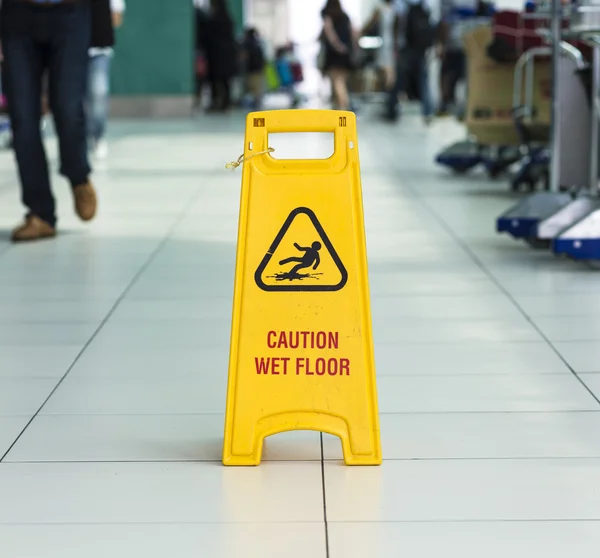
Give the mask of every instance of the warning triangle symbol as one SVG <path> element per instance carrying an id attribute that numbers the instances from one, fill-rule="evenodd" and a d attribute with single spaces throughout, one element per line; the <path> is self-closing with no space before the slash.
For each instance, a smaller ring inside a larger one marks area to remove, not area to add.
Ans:
<path id="1" fill-rule="evenodd" d="M 347 284 L 348 274 L 338 255 L 313 211 L 304 207 L 298 207 L 291 212 L 255 272 L 255 282 L 261 290 L 275 292 L 294 292 L 339 291 Z"/>

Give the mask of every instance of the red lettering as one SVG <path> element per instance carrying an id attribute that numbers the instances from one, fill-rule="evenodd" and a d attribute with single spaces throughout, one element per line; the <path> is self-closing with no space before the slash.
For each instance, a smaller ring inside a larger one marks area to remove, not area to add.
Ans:
<path id="1" fill-rule="evenodd" d="M 306 375 L 314 375 L 315 373 L 315 372 L 310 370 L 310 359 L 307 358 L 306 361 Z"/>
<path id="2" fill-rule="evenodd" d="M 326 363 L 325 359 L 321 358 L 317 358 L 316 361 L 316 371 L 317 375 L 321 376 L 325 374 Z"/>
<path id="3" fill-rule="evenodd" d="M 338 371 L 338 360 L 336 359 L 329 359 L 328 363 L 327 364 L 327 371 L 330 376 L 332 376 L 337 375 Z"/>
<path id="4" fill-rule="evenodd" d="M 337 332 L 329 332 L 329 348 L 334 349 L 338 349 L 339 343 L 339 333 Z"/>
<path id="5" fill-rule="evenodd" d="M 271 373 L 274 375 L 278 375 L 280 374 L 279 369 L 280 362 L 280 358 L 274 357 L 272 359 L 272 368 Z"/>
<path id="6" fill-rule="evenodd" d="M 278 346 L 277 344 L 277 348 L 288 348 L 288 344 L 287 339 L 285 332 L 280 332 Z"/>
<path id="7" fill-rule="evenodd" d="M 349 376 L 350 374 L 350 360 L 346 358 L 342 358 L 341 360 L 340 358 L 340 375 L 344 375 Z"/>
<path id="8" fill-rule="evenodd" d="M 269 369 L 270 365 L 270 358 L 266 358 L 261 357 L 259 360 L 259 358 L 255 358 L 255 362 L 257 374 L 268 374 Z"/>
<path id="9" fill-rule="evenodd" d="M 301 368 L 305 367 L 304 366 L 304 360 L 306 359 L 301 358 L 297 358 L 296 361 L 296 375 L 299 375 L 300 373 Z"/>
<path id="10" fill-rule="evenodd" d="M 272 349 L 278 348 L 291 349 L 339 349 L 339 332 L 330 332 L 320 331 L 316 332 L 306 331 L 269 331 L 267 334 L 267 346 Z"/>

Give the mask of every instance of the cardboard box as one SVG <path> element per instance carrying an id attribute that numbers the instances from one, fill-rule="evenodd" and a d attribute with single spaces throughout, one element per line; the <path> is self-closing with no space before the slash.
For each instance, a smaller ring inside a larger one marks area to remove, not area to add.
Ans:
<path id="1" fill-rule="evenodd" d="M 513 118 L 514 65 L 510 63 L 498 63 L 487 56 L 487 47 L 492 40 L 492 28 L 486 25 L 477 28 L 464 35 L 464 41 L 467 60 L 468 83 L 466 123 L 469 134 L 474 135 L 482 145 L 518 145 L 520 141 Z M 550 64 L 546 61 L 536 61 L 534 72 L 534 116 L 528 124 L 528 129 L 537 141 L 546 141 L 550 119 Z"/>

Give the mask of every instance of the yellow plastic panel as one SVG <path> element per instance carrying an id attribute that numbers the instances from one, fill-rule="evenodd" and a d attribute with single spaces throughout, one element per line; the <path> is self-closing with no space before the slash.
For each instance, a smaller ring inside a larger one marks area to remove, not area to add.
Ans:
<path id="1" fill-rule="evenodd" d="M 268 154 L 257 155 L 246 162 L 243 169 L 223 457 L 224 465 L 259 465 L 265 437 L 289 430 L 314 430 L 336 435 L 341 439 L 345 463 L 349 465 L 377 465 L 381 463 L 381 455 L 360 171 L 355 116 L 351 112 L 307 110 L 252 112 L 246 121 L 245 157 L 268 150 L 268 133 L 330 132 L 334 134 L 335 152 L 326 160 L 279 160 Z"/>

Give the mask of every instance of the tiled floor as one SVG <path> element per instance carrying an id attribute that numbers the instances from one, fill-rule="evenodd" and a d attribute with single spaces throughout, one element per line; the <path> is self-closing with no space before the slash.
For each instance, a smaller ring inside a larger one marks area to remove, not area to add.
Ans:
<path id="1" fill-rule="evenodd" d="M 101 195 L 100 218 L 89 227 L 75 221 L 66 185 L 56 179 L 63 233 L 56 241 L 14 248 L 7 243 L 8 230 L 21 215 L 11 154 L 0 154 L 0 556 L 8 558 L 231 558 L 376 558 L 460 556 L 464 558 L 596 558 L 600 544 L 600 306 L 598 275 L 581 265 L 538 252 L 493 233 L 495 217 L 514 202 L 503 180 L 492 182 L 478 174 L 455 178 L 432 164 L 435 151 L 463 134 L 452 122 L 439 122 L 428 129 L 411 117 L 394 129 L 363 118 L 359 128 L 384 460 L 381 468 L 347 468 L 342 464 L 339 443 L 330 436 L 301 432 L 270 438 L 260 468 L 226 469 L 220 465 L 240 175 L 225 172 L 224 163 L 240 155 L 244 120 L 237 116 L 188 122 L 121 122 L 112 124 L 111 157 L 94 175 Z M 295 139 L 287 147 L 308 148 Z"/>

